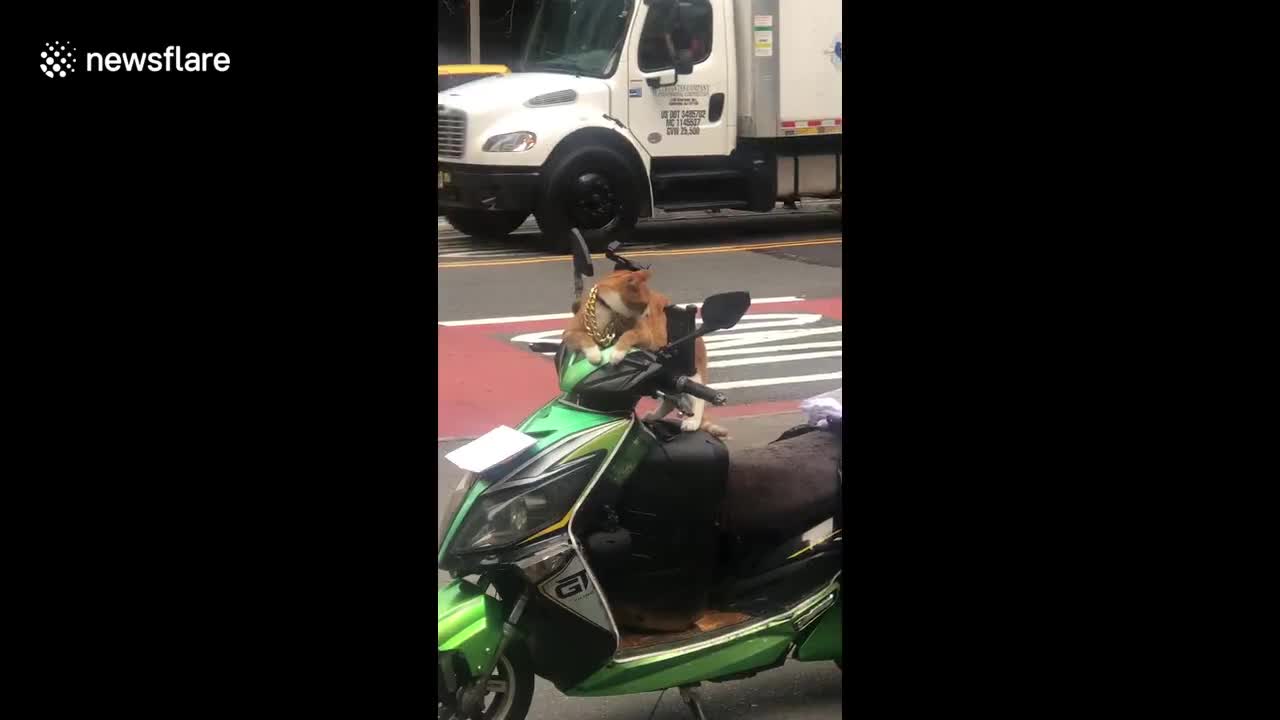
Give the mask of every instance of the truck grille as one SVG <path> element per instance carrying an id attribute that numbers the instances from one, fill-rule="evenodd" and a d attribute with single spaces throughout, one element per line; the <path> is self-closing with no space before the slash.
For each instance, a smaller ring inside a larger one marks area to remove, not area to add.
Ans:
<path id="1" fill-rule="evenodd" d="M 438 127 L 437 148 L 438 156 L 457 159 L 463 156 L 465 143 L 466 129 L 466 115 L 461 111 L 447 108 L 442 105 L 438 105 Z"/>

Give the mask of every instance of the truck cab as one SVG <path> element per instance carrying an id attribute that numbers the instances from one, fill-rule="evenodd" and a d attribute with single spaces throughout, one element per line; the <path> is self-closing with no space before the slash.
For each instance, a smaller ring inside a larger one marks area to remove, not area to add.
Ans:
<path id="1" fill-rule="evenodd" d="M 438 200 L 442 213 L 461 233 L 502 238 L 533 214 L 549 247 L 565 251 L 571 227 L 580 228 L 593 246 L 627 238 L 639 219 L 653 216 L 656 210 L 735 209 L 768 212 L 782 199 L 841 196 L 841 6 L 837 0 L 788 3 L 781 0 L 544 0 L 535 18 L 518 72 L 475 81 L 438 93 Z"/>

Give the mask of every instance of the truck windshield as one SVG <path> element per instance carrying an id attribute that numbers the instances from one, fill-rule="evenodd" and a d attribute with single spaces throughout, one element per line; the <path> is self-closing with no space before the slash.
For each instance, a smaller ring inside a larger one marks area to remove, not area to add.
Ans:
<path id="1" fill-rule="evenodd" d="M 531 28 L 524 59 L 524 72 L 556 72 L 599 77 L 611 77 L 616 68 L 619 51 L 631 17 L 632 0 L 544 0 Z"/>

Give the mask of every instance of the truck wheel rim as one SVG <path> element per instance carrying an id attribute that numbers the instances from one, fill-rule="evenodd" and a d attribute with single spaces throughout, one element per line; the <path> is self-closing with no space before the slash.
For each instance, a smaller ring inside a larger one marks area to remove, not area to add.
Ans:
<path id="1" fill-rule="evenodd" d="M 601 174 L 592 172 L 579 176 L 575 182 L 570 213 L 576 225 L 584 229 L 607 229 L 616 223 L 619 207 L 614 189 L 608 178 Z"/>

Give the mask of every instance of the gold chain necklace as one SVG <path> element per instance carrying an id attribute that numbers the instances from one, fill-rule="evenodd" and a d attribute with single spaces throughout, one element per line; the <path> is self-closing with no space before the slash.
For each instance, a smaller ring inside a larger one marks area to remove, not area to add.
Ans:
<path id="1" fill-rule="evenodd" d="M 597 286 L 592 287 L 585 308 L 585 325 L 586 329 L 598 346 L 603 347 L 609 346 L 614 341 L 616 334 L 613 317 L 603 330 L 598 328 L 596 316 Z"/>

